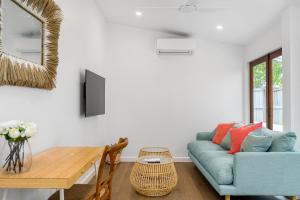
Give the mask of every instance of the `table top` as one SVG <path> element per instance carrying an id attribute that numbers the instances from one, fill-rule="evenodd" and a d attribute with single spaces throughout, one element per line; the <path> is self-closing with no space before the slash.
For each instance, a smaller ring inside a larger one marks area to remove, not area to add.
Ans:
<path id="1" fill-rule="evenodd" d="M 173 163 L 173 159 L 169 157 L 163 156 L 150 155 L 146 156 L 142 156 L 137 159 L 137 162 L 141 164 L 150 165 L 160 165 L 169 164 Z M 160 163 L 149 163 L 146 161 L 144 160 L 147 159 L 151 159 L 154 158 L 158 158 L 160 159 Z"/>
<path id="2" fill-rule="evenodd" d="M 169 152 L 169 149 L 164 147 L 143 147 L 141 150 L 146 152 L 155 153 Z"/>
<path id="3" fill-rule="evenodd" d="M 104 148 L 105 147 L 54 147 L 33 156 L 32 165 L 31 169 L 27 172 L 19 174 L 8 174 L 4 172 L 0 172 L 0 188 L 44 188 L 69 189 L 95 162 L 101 158 Z"/>

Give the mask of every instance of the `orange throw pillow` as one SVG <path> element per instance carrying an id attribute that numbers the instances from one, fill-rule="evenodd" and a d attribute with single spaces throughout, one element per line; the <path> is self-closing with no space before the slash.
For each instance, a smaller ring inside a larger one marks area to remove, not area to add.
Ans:
<path id="1" fill-rule="evenodd" d="M 213 139 L 213 143 L 217 144 L 221 144 L 223 139 L 226 135 L 229 130 L 233 127 L 234 127 L 235 123 L 221 123 L 223 124 L 219 124 L 216 129 L 216 133 Z"/>
<path id="2" fill-rule="evenodd" d="M 235 128 L 231 129 L 230 133 L 231 135 L 231 148 L 229 152 L 227 153 L 231 154 L 234 154 L 238 152 L 240 152 L 241 145 L 246 137 L 248 136 L 248 134 L 256 130 L 257 129 L 262 128 L 262 124 L 264 123 L 260 122 L 262 123 L 255 124 L 248 126 L 244 126 L 240 128 Z"/>

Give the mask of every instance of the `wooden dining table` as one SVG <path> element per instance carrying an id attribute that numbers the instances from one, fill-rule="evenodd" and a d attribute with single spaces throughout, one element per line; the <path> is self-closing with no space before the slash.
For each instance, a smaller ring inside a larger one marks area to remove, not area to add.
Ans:
<path id="1" fill-rule="evenodd" d="M 0 189 L 5 189 L 2 199 L 5 200 L 6 198 L 8 189 L 58 189 L 60 192 L 60 200 L 64 200 L 64 189 L 68 189 L 72 187 L 84 173 L 88 171 L 91 167 L 96 166 L 97 160 L 101 159 L 105 147 L 55 147 L 46 150 L 33 156 L 31 169 L 27 172 L 19 174 L 8 174 L 2 171 L 0 173 Z"/>

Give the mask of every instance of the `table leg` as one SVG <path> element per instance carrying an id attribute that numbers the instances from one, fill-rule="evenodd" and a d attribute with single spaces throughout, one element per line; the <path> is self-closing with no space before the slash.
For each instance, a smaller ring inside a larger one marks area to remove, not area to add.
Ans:
<path id="1" fill-rule="evenodd" d="M 95 176 L 97 181 L 98 171 L 98 170 L 96 162 L 94 164 Z"/>
<path id="2" fill-rule="evenodd" d="M 8 189 L 4 189 L 3 191 L 2 200 L 6 200 L 7 198 Z"/>
<path id="3" fill-rule="evenodd" d="M 60 200 L 64 200 L 64 189 L 60 189 L 59 192 L 60 196 Z"/>

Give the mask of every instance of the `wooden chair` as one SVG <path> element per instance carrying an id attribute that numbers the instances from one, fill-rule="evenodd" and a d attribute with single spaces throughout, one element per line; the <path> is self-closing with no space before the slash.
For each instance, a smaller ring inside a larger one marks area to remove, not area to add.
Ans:
<path id="1" fill-rule="evenodd" d="M 110 200 L 112 191 L 112 181 L 113 175 L 115 168 L 115 161 L 117 154 L 123 150 L 128 144 L 128 138 L 120 138 L 118 143 L 110 146 L 106 146 L 102 156 L 99 168 L 96 185 L 86 184 L 77 184 L 65 191 L 65 200 Z M 108 155 L 111 161 L 108 177 L 104 177 L 105 162 Z M 48 200 L 59 200 L 59 192 L 55 192 Z"/>

